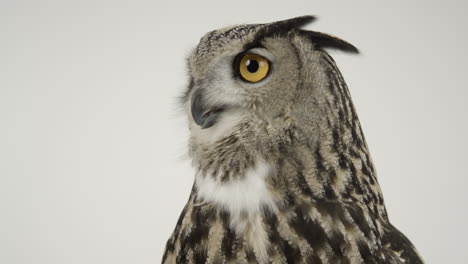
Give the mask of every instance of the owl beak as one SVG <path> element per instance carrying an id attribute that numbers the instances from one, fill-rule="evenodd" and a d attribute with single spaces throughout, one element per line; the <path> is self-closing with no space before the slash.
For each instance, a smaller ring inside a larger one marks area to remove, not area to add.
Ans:
<path id="1" fill-rule="evenodd" d="M 204 101 L 203 94 L 203 89 L 198 89 L 193 93 L 191 103 L 191 112 L 193 119 L 197 125 L 204 129 L 212 127 L 216 122 L 219 116 L 223 110 L 223 108 L 208 107 Z"/>

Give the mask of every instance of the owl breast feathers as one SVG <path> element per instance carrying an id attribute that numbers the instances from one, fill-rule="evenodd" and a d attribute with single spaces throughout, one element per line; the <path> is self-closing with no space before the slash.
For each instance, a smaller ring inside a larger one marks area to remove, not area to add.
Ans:
<path id="1" fill-rule="evenodd" d="M 187 203 L 166 246 L 162 263 L 367 263 L 423 263 L 411 242 L 389 222 L 382 195 L 364 136 L 346 84 L 334 61 L 325 50 L 334 49 L 357 54 L 357 49 L 347 42 L 330 35 L 300 28 L 314 20 L 311 15 L 272 23 L 235 26 L 208 32 L 187 59 L 190 81 L 182 99 L 182 105 L 187 114 L 190 132 L 189 153 L 196 171 L 194 185 Z"/>

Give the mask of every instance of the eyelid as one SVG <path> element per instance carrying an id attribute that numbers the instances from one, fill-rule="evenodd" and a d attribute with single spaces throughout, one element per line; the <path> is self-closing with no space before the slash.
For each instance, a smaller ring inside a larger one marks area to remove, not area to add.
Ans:
<path id="1" fill-rule="evenodd" d="M 240 54 L 252 54 L 259 55 L 265 57 L 269 61 L 273 63 L 274 62 L 274 58 L 272 54 L 265 48 L 261 47 L 257 47 L 245 51 Z"/>

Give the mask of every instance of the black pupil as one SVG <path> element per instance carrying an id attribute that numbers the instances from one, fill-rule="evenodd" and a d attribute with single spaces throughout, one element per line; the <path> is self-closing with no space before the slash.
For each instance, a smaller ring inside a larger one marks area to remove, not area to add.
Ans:
<path id="1" fill-rule="evenodd" d="M 257 72 L 258 68 L 259 68 L 259 64 L 257 60 L 248 60 L 246 64 L 247 65 L 247 69 L 250 73 L 254 73 Z"/>

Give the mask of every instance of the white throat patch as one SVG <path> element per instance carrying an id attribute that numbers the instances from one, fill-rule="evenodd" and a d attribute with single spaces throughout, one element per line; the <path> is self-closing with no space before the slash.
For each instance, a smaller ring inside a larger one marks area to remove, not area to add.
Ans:
<path id="1" fill-rule="evenodd" d="M 229 212 L 231 220 L 231 226 L 239 232 L 243 231 L 246 225 L 259 215 L 263 206 L 276 211 L 276 206 L 273 197 L 267 187 L 266 180 L 270 172 L 270 167 L 264 160 L 257 159 L 256 165 L 246 171 L 245 175 L 226 182 L 222 182 L 209 175 L 196 175 L 195 183 L 198 191 L 198 196 L 201 202 L 212 203 L 220 207 Z"/>

